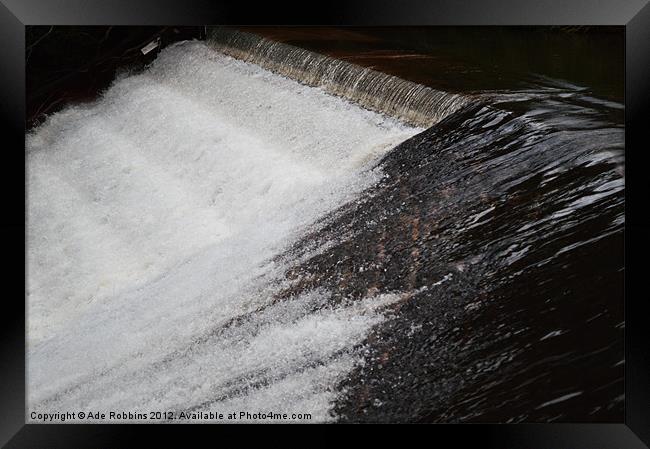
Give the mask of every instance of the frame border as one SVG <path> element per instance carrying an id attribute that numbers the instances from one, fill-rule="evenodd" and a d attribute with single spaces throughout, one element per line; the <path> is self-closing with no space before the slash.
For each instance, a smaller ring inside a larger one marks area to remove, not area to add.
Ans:
<path id="1" fill-rule="evenodd" d="M 177 3 L 172 0 L 27 0 L 0 0 L 0 41 L 4 50 L 0 65 L 0 108 L 9 168 L 0 179 L 0 192 L 6 193 L 2 206 L 9 210 L 0 223 L 9 251 L 7 267 L 2 273 L 4 284 L 12 286 L 1 321 L 0 358 L 4 382 L 0 382 L 0 442 L 8 448 L 31 447 L 59 447 L 114 446 L 132 443 L 137 436 L 167 438 L 172 434 L 170 426 L 137 426 L 125 424 L 47 425 L 25 424 L 25 339 L 24 306 L 14 296 L 25 295 L 25 206 L 26 196 L 18 194 L 17 186 L 25 185 L 25 171 L 18 171 L 22 151 L 24 165 L 25 107 L 25 25 L 259 25 L 271 23 L 282 25 L 380 26 L 435 25 L 625 25 L 625 143 L 626 147 L 625 300 L 625 344 L 626 358 L 625 381 L 625 423 L 616 424 L 508 424 L 438 425 L 432 429 L 434 438 L 448 437 L 459 443 L 471 443 L 486 447 L 524 447 L 529 449 L 552 447 L 647 448 L 650 442 L 650 349 L 644 298 L 631 293 L 645 291 L 643 267 L 650 241 L 650 225 L 645 204 L 650 192 L 650 177 L 642 172 L 648 165 L 647 141 L 650 136 L 650 3 L 646 0 L 567 0 L 560 2 L 549 0 L 476 0 L 459 2 L 452 0 L 408 0 L 401 2 L 362 0 L 352 3 L 339 0 L 318 6 L 318 15 L 309 15 L 303 8 L 284 8 L 271 2 L 261 5 L 190 0 Z M 210 426 L 183 425 L 174 429 L 174 434 L 195 438 Z M 321 433 L 322 426 L 311 426 L 312 439 Z M 237 426 L 220 426 L 220 434 L 227 433 Z"/>

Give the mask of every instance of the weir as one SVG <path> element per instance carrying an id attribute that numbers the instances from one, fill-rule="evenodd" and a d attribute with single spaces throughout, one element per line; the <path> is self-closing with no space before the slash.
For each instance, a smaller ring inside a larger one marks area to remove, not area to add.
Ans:
<path id="1" fill-rule="evenodd" d="M 619 421 L 623 415 L 624 325 L 623 306 L 624 146 L 623 107 L 572 87 L 493 93 L 490 107 L 471 97 L 442 92 L 349 63 L 242 32 L 219 28 L 210 30 L 208 43 L 182 42 L 163 49 L 147 70 L 119 78 L 96 103 L 68 107 L 27 134 L 28 410 L 43 414 L 80 410 L 182 410 L 193 419 L 212 421 L 221 410 L 268 414 L 265 420 L 309 414 L 313 421 L 382 422 Z"/>
<path id="2" fill-rule="evenodd" d="M 372 111 L 383 113 L 415 126 L 422 127 L 429 127 L 443 119 L 472 101 L 470 97 L 441 91 L 391 75 L 287 44 L 275 41 L 250 33 L 223 27 L 216 27 L 207 30 L 208 44 L 223 53 L 238 59 L 250 62 L 309 86 L 321 88 L 331 94 L 344 98 Z"/>

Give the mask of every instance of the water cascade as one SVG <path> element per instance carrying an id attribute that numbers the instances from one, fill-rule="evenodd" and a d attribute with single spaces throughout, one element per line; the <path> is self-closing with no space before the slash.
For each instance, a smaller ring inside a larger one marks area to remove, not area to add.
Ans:
<path id="1" fill-rule="evenodd" d="M 208 39 L 210 45 L 222 52 L 242 60 L 250 62 L 310 86 L 321 88 L 327 92 L 345 98 L 373 111 L 387 114 L 414 126 L 429 127 L 472 101 L 465 96 L 439 91 L 429 87 L 341 60 L 316 53 L 290 45 L 270 40 L 251 33 L 219 27 L 210 29 Z"/>

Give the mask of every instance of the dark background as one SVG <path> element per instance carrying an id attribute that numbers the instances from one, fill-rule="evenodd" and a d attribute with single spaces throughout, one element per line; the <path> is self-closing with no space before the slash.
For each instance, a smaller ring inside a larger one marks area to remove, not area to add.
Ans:
<path id="1" fill-rule="evenodd" d="M 466 27 L 238 27 L 273 39 L 343 59 L 446 91 L 465 92 L 522 87 L 521 83 L 530 73 L 587 85 L 602 97 L 622 102 L 624 81 L 624 35 L 622 27 L 567 26 L 535 27 Z M 94 100 L 111 82 L 119 71 L 141 69 L 154 60 L 160 49 L 177 41 L 205 38 L 205 26 L 174 27 L 128 26 L 27 26 L 26 31 L 26 54 L 27 128 L 37 125 L 48 115 L 70 103 Z M 160 46 L 145 55 L 139 50 L 156 39 L 160 39 Z M 391 58 L 396 54 L 413 56 L 405 58 Z"/>

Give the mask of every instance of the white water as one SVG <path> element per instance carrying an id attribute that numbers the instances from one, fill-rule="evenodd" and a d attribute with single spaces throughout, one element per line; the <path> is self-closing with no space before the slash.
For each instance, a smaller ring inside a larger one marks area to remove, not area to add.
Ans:
<path id="1" fill-rule="evenodd" d="M 147 72 L 118 80 L 97 103 L 72 107 L 53 116 L 28 136 L 28 410 L 58 412 L 90 409 L 100 411 L 224 410 L 311 413 L 316 421 L 328 420 L 335 385 L 360 359 L 359 345 L 370 330 L 385 318 L 382 307 L 398 296 L 369 297 L 352 305 L 326 306 L 328 292 L 320 291 L 276 303 L 273 295 L 287 283 L 281 278 L 287 267 L 270 261 L 327 212 L 353 199 L 382 176 L 368 167 L 398 143 L 420 131 L 322 92 L 217 52 L 200 43 L 188 42 L 165 49 Z"/>

